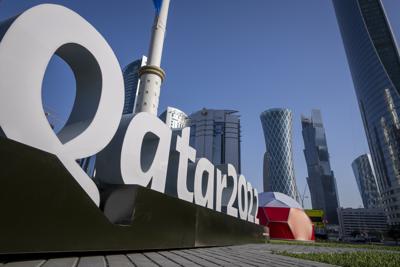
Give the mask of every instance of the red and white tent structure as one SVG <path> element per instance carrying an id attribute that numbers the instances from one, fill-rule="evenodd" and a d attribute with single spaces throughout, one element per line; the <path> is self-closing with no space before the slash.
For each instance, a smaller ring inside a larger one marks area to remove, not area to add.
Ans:
<path id="1" fill-rule="evenodd" d="M 269 234 L 271 238 L 280 239 L 311 241 L 315 239 L 313 226 L 311 221 L 304 211 L 300 204 L 292 198 L 282 193 L 276 192 L 265 192 L 259 194 L 259 201 L 258 216 L 261 225 L 269 226 Z"/>

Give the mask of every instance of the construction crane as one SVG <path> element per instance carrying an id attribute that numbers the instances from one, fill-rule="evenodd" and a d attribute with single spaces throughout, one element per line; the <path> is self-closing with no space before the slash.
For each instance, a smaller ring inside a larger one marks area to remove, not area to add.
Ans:
<path id="1" fill-rule="evenodd" d="M 304 186 L 303 194 L 300 195 L 301 203 L 301 204 L 304 209 L 304 199 L 309 198 L 309 197 L 304 194 L 306 194 L 307 184 Z"/>

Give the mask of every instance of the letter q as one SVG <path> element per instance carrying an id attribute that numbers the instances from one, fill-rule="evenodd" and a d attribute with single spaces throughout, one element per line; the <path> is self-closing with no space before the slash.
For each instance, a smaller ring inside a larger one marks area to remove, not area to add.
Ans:
<path id="1" fill-rule="evenodd" d="M 0 126 L 8 138 L 56 155 L 75 179 L 95 203 L 99 206 L 99 193 L 95 184 L 76 163 L 77 159 L 83 158 L 96 154 L 107 145 L 115 133 L 122 113 L 124 98 L 124 86 L 120 66 L 112 50 L 100 33 L 84 19 L 74 12 L 62 6 L 50 4 L 44 4 L 31 8 L 13 19 L 0 24 Z M 76 81 L 76 97 L 71 114 L 65 126 L 57 136 L 52 130 L 46 118 L 42 104 L 41 95 L 43 78 L 47 67 L 51 58 L 54 54 L 58 55 L 72 68 Z"/>

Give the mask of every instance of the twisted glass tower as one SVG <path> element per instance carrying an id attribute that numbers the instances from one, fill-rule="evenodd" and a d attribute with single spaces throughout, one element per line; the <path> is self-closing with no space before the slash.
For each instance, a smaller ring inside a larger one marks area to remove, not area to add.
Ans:
<path id="1" fill-rule="evenodd" d="M 294 170 L 292 144 L 292 112 L 288 109 L 279 109 L 281 108 L 267 110 L 261 113 L 260 117 L 264 133 L 266 145 L 266 151 L 264 155 L 264 175 L 263 173 L 264 192 L 281 192 L 297 200 L 298 202 L 298 193 L 295 179 Z"/>
<path id="2" fill-rule="evenodd" d="M 330 160 L 325 132 L 322 120 L 321 112 L 318 110 L 313 110 L 310 118 L 302 116 L 301 120 L 302 126 L 302 132 L 304 143 L 304 153 L 307 165 L 308 174 L 307 181 L 311 196 L 311 200 L 313 209 L 319 209 L 324 211 L 327 220 L 329 224 L 338 224 L 337 208 L 339 207 L 339 202 L 338 198 L 336 181 L 334 176 L 334 172 L 331 169 Z"/>
<path id="3" fill-rule="evenodd" d="M 398 119 L 398 115 L 400 111 L 400 61 L 396 43 L 382 4 L 380 0 L 333 0 L 335 10 L 345 49 L 350 68 L 368 142 L 383 203 L 388 216 L 388 224 L 400 224 L 400 125 Z"/>

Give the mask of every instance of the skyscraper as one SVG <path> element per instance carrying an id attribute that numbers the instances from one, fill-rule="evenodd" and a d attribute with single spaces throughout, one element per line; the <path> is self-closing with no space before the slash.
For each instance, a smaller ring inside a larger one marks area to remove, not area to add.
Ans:
<path id="1" fill-rule="evenodd" d="M 182 111 L 176 108 L 171 107 L 167 107 L 167 109 L 159 116 L 161 120 L 165 122 L 171 129 L 181 129 L 186 127 L 189 126 L 189 117 Z"/>
<path id="2" fill-rule="evenodd" d="M 363 154 L 355 159 L 352 164 L 352 168 L 355 176 L 358 188 L 363 202 L 364 208 L 376 208 L 381 207 L 381 198 L 379 190 L 377 184 L 373 167 L 372 160 L 370 154 Z"/>
<path id="3" fill-rule="evenodd" d="M 339 203 L 336 182 L 333 171 L 331 169 L 325 131 L 322 120 L 321 114 L 319 110 L 312 110 L 311 119 L 304 116 L 301 117 L 302 126 L 302 133 L 305 147 L 304 152 L 307 165 L 308 174 L 307 181 L 310 191 L 312 205 L 313 209 L 319 209 L 324 211 L 327 220 L 329 224 L 338 224 L 337 208 L 339 207 Z"/>
<path id="4" fill-rule="evenodd" d="M 197 158 L 204 157 L 208 159 L 215 165 L 231 163 L 235 167 L 238 173 L 241 173 L 241 151 L 240 147 L 241 139 L 240 118 L 236 111 L 230 110 L 223 110 L 205 109 L 205 108 L 194 113 L 189 116 L 191 130 L 190 145 L 197 150 Z"/>
<path id="5" fill-rule="evenodd" d="M 264 169 L 263 174 L 264 192 L 281 192 L 299 201 L 297 187 L 295 179 L 294 170 L 292 144 L 292 112 L 288 109 L 275 108 L 267 110 L 261 113 L 260 117 L 264 133 L 266 146 L 266 151 L 264 155 Z"/>
<path id="6" fill-rule="evenodd" d="M 400 197 L 399 130 L 398 115 L 400 111 L 400 61 L 396 43 L 382 4 L 380 0 L 333 0 L 337 18 L 351 72 L 361 114 L 374 166 L 379 189 L 381 193 L 383 204 L 388 215 L 389 224 L 400 224 Z"/>
<path id="7" fill-rule="evenodd" d="M 125 101 L 124 105 L 123 114 L 130 114 L 134 113 L 135 101 L 138 93 L 138 89 L 140 85 L 139 70 L 142 66 L 146 65 L 147 59 L 144 55 L 142 58 L 138 60 L 132 62 L 126 66 L 123 70 L 123 74 L 125 89 Z"/>

